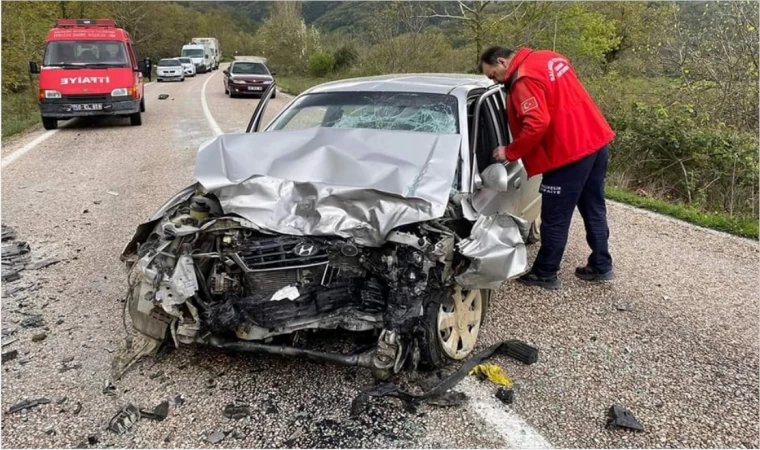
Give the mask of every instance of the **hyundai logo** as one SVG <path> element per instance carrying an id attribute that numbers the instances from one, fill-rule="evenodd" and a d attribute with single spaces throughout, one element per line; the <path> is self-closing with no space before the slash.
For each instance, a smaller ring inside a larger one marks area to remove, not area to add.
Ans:
<path id="1" fill-rule="evenodd" d="M 317 245 L 309 243 L 302 243 L 295 246 L 293 250 L 294 254 L 301 257 L 309 257 L 315 255 L 319 251 L 319 247 Z"/>

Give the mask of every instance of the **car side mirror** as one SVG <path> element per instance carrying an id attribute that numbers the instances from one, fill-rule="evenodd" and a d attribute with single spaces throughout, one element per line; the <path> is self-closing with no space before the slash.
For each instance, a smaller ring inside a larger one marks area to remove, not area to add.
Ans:
<path id="1" fill-rule="evenodd" d="M 509 187 L 509 178 L 507 170 L 504 164 L 500 163 L 494 163 L 487 167 L 481 174 L 483 181 L 483 186 L 488 189 L 498 192 L 507 192 Z"/>
<path id="2" fill-rule="evenodd" d="M 223 70 L 223 74 L 228 75 L 229 75 L 229 70 Z"/>
<path id="3" fill-rule="evenodd" d="M 40 69 L 38 64 L 37 63 L 32 61 L 32 62 L 29 63 L 30 73 L 33 74 L 38 74 L 40 73 Z"/>
<path id="4" fill-rule="evenodd" d="M 278 73 L 277 72 L 273 72 L 275 71 L 271 72 L 271 75 L 274 76 Z"/>

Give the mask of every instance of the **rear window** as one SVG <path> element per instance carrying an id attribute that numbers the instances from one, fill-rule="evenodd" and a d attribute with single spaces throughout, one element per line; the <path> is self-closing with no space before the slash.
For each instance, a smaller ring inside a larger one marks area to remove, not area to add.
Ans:
<path id="1" fill-rule="evenodd" d="M 158 66 L 181 66 L 181 64 L 178 60 L 174 59 L 161 59 L 158 64 Z"/>
<path id="2" fill-rule="evenodd" d="M 231 69 L 231 73 L 236 74 L 250 74 L 269 75 L 269 72 L 264 64 L 256 62 L 234 62 Z"/>

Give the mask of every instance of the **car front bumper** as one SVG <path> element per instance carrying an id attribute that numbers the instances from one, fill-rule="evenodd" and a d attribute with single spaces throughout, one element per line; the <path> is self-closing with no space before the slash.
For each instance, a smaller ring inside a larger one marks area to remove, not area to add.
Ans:
<path id="1" fill-rule="evenodd" d="M 228 86 L 231 93 L 238 95 L 262 95 L 268 88 L 270 84 L 262 85 L 249 85 L 247 84 L 243 85 L 239 85 L 230 83 Z M 248 90 L 249 86 L 250 87 L 262 88 L 259 90 Z"/>
<path id="2" fill-rule="evenodd" d="M 140 112 L 140 100 L 131 99 L 127 100 L 108 100 L 100 102 L 91 102 L 79 101 L 71 99 L 57 99 L 54 101 L 47 99 L 39 103 L 39 105 L 42 117 L 63 119 L 67 118 L 97 116 L 126 115 Z M 75 110 L 75 105 L 80 105 L 97 104 L 102 104 L 102 109 L 98 110 Z"/>

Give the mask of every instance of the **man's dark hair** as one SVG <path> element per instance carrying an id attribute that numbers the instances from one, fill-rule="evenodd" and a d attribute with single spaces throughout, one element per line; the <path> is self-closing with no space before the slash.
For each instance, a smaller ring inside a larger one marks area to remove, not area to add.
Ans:
<path id="1" fill-rule="evenodd" d="M 482 73 L 482 65 L 485 63 L 491 65 L 495 65 L 498 58 L 509 58 L 513 53 L 513 51 L 504 47 L 498 46 L 493 46 L 488 48 L 481 54 L 480 59 L 479 68 Z"/>

